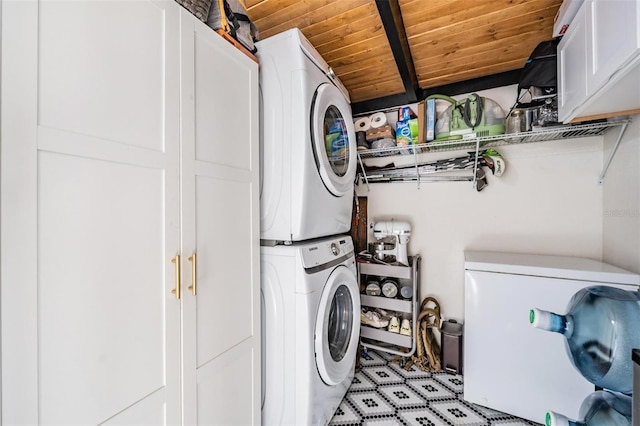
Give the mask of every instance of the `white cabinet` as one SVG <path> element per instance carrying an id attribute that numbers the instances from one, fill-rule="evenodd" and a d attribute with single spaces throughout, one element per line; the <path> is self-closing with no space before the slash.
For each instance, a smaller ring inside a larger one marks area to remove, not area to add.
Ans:
<path id="1" fill-rule="evenodd" d="M 257 81 L 257 65 L 225 43 L 173 1 L 71 2 L 65 1 L 2 2 L 1 252 L 2 424 L 224 424 L 259 423 L 259 334 Z M 239 108 L 244 125 L 234 133 L 233 147 L 219 126 L 237 121 Z M 189 257 L 197 252 L 197 296 L 188 288 L 194 284 Z M 181 300 L 171 292 L 182 282 Z M 245 408 L 232 413 L 239 403 Z"/>
<path id="2" fill-rule="evenodd" d="M 588 42 L 591 46 L 590 53 L 590 60 L 587 66 L 588 95 L 596 93 L 617 71 L 623 67 L 640 52 L 640 1 L 634 0 L 618 0 L 596 1 L 592 0 L 587 2 L 586 15 Z M 636 74 L 636 83 L 640 85 L 640 74 Z"/>
<path id="3" fill-rule="evenodd" d="M 584 6 L 579 9 L 568 30 L 558 47 L 558 105 L 560 120 L 564 119 L 562 115 L 566 112 L 574 111 L 587 96 L 587 74 L 585 71 L 587 67 L 587 37 L 585 28 L 586 22 L 586 9 Z"/>
<path id="4" fill-rule="evenodd" d="M 197 254 L 197 295 L 186 288 L 183 293 L 184 424 L 248 425 L 260 423 L 260 384 L 259 209 L 258 65 L 187 12 L 181 8 L 181 36 L 182 210 L 182 244 L 184 257 L 191 256 L 192 251 Z M 193 286 L 187 277 L 185 285 Z M 185 276 L 191 277 L 191 272 L 187 270 Z"/>
<path id="5" fill-rule="evenodd" d="M 640 0 L 587 0 L 581 7 L 568 30 L 558 46 L 558 71 L 559 117 L 561 121 L 567 122 L 577 119 L 595 118 L 613 113 L 629 113 L 640 109 Z"/>
<path id="6" fill-rule="evenodd" d="M 180 423 L 180 305 L 170 295 L 175 270 L 169 261 L 180 250 L 179 101 L 178 11 L 168 3 L 132 2 L 2 2 L 2 77 L 1 216 L 2 424 Z"/>

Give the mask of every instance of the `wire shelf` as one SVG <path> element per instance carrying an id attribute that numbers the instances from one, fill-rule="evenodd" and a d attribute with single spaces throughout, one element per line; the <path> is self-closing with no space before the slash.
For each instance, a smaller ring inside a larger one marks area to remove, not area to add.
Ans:
<path id="1" fill-rule="evenodd" d="M 358 150 L 358 156 L 362 159 L 414 154 L 420 153 L 475 149 L 477 142 L 480 148 L 486 148 L 507 145 L 576 138 L 598 136 L 602 135 L 608 129 L 621 126 L 630 123 L 630 119 L 620 119 L 618 120 L 598 123 L 567 125 L 556 126 L 528 132 L 455 140 L 424 143 L 415 145 L 390 147 L 386 148 Z"/>

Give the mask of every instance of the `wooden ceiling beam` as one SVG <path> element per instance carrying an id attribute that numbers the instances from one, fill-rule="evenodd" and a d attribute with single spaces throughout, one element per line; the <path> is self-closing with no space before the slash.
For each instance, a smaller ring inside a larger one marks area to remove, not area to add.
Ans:
<path id="1" fill-rule="evenodd" d="M 399 72 L 405 89 L 406 100 L 405 103 L 412 103 L 418 100 L 419 87 L 417 78 L 405 31 L 399 4 L 397 0 L 376 0 L 375 2 L 381 19 Z"/>

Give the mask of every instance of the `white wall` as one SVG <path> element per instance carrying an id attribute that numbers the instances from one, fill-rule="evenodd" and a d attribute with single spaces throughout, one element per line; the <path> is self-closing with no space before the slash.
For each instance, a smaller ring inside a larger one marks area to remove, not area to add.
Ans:
<path id="1" fill-rule="evenodd" d="M 640 116 L 635 116 L 625 132 L 605 177 L 604 184 L 603 213 L 603 260 L 634 272 L 640 273 Z M 618 136 L 618 130 L 606 133 L 604 148 L 606 161 Z"/>
<path id="2" fill-rule="evenodd" d="M 357 187 L 358 196 L 368 196 L 368 223 L 383 219 L 394 218 L 407 220 L 413 225 L 413 232 L 409 245 L 409 254 L 420 254 L 422 258 L 420 297 L 435 296 L 440 302 L 444 317 L 463 320 L 464 300 L 464 250 L 485 250 L 584 256 L 597 259 L 602 257 L 602 232 L 603 220 L 602 201 L 603 187 L 596 183 L 603 164 L 603 137 L 595 137 L 506 146 L 497 148 L 507 162 L 506 172 L 500 178 L 488 176 L 488 186 L 478 193 L 469 182 L 421 183 L 419 190 L 417 183 L 385 183 L 371 184 L 369 192 L 364 184 Z M 509 87 L 501 91 L 496 89 L 478 93 L 498 101 L 506 111 L 515 100 L 515 88 Z M 426 160 L 464 155 L 465 150 L 421 155 Z M 378 162 L 401 161 L 405 158 L 392 157 Z M 369 242 L 374 238 L 370 232 Z"/>

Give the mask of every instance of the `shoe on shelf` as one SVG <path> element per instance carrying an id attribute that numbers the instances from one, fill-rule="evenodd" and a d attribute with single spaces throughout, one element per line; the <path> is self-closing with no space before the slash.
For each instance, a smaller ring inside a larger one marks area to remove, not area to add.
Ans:
<path id="1" fill-rule="evenodd" d="M 411 324 L 409 320 L 407 319 L 403 319 L 402 324 L 400 330 L 400 334 L 408 336 L 411 336 L 412 334 Z"/>
<path id="2" fill-rule="evenodd" d="M 388 326 L 389 322 L 388 320 L 382 318 L 379 313 L 372 311 L 367 312 L 361 312 L 360 319 L 361 323 L 367 325 L 377 328 L 382 328 Z"/>
<path id="3" fill-rule="evenodd" d="M 377 313 L 384 319 L 390 319 L 391 315 L 386 311 L 380 308 L 376 308 L 375 311 Z"/>
<path id="4" fill-rule="evenodd" d="M 400 330 L 399 329 L 400 327 L 398 318 L 394 316 L 395 317 L 392 317 L 389 323 L 388 331 L 391 332 L 395 333 L 399 333 Z"/>

